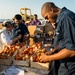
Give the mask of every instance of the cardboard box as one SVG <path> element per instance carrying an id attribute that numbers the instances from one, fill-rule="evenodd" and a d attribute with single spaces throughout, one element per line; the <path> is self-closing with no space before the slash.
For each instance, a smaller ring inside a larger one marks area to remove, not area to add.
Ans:
<path id="1" fill-rule="evenodd" d="M 47 62 L 43 63 L 39 62 L 35 62 L 35 60 L 33 60 L 33 58 L 35 55 L 35 53 L 32 57 L 31 55 L 30 62 L 30 67 L 33 68 L 44 70 L 48 70 L 47 71 L 49 70 L 51 66 L 51 62 Z M 46 44 L 46 46 L 44 43 L 43 48 L 46 48 L 47 51 L 50 51 L 50 47 L 51 45 L 50 44 Z M 36 54 L 37 54 L 37 53 L 36 52 Z M 36 57 L 36 59 L 37 59 L 37 58 Z"/>
<path id="2" fill-rule="evenodd" d="M 30 63 L 30 67 L 38 69 L 47 70 L 51 69 L 50 68 L 50 65 L 49 67 L 50 63 L 49 62 L 47 63 L 43 63 L 35 62 L 31 61 Z"/>
<path id="3" fill-rule="evenodd" d="M 15 57 L 13 60 L 13 65 L 18 66 L 25 66 L 29 67 L 29 60 L 24 61 L 20 60 L 15 60 Z M 21 51 L 25 49 L 25 46 L 21 48 L 16 54 L 20 53 Z"/>
<path id="4" fill-rule="evenodd" d="M 13 65 L 18 66 L 25 66 L 29 67 L 29 60 L 24 61 L 20 60 L 16 60 L 14 59 L 13 61 Z"/>
<path id="5" fill-rule="evenodd" d="M 7 48 L 3 50 L 2 52 L 3 52 L 1 55 L 3 54 L 6 55 L 7 58 L 3 58 L 5 59 L 2 58 L 6 56 L 1 56 L 0 60 L 0 64 L 3 65 L 11 65 L 14 57 L 18 52 L 20 48 L 19 46 L 15 45 L 11 46 L 11 47 L 7 49 Z M 4 50 L 6 51 L 4 52 L 3 53 Z M 22 47 L 21 46 L 21 48 L 22 48 Z M 10 49 L 11 49 L 11 50 L 10 51 Z M 8 50 L 8 51 L 7 52 L 7 50 Z M 9 54 L 9 52 L 10 52 L 10 53 Z"/>
<path id="6" fill-rule="evenodd" d="M 13 55 L 13 56 L 7 59 L 0 59 L 0 65 L 11 65 L 14 57 L 16 55 L 17 51 L 16 49 L 16 51 Z"/>

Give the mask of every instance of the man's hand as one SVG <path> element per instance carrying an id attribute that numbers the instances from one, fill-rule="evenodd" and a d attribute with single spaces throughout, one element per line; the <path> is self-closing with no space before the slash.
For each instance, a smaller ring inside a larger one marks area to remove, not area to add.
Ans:
<path id="1" fill-rule="evenodd" d="M 29 38 L 29 34 L 23 36 L 25 37 L 23 38 L 28 39 Z"/>
<path id="2" fill-rule="evenodd" d="M 23 39 L 25 40 L 29 39 L 29 34 L 26 35 L 25 34 Z"/>
<path id="3" fill-rule="evenodd" d="M 49 61 L 48 58 L 48 56 L 43 53 L 41 53 L 40 60 L 41 62 L 45 62 Z"/>
<path id="4" fill-rule="evenodd" d="M 18 36 L 18 39 L 21 39 L 22 35 L 20 33 Z"/>

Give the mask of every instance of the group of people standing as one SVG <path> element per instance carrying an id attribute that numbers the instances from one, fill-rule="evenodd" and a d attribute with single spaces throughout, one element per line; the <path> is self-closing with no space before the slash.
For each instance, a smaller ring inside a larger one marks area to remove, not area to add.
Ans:
<path id="1" fill-rule="evenodd" d="M 30 35 L 27 27 L 23 22 L 22 24 L 22 16 L 20 14 L 16 14 L 13 19 L 13 21 L 9 20 L 5 20 L 2 25 L 3 27 L 3 29 L 1 29 L 0 34 L 0 49 L 1 47 L 0 51 L 1 50 L 6 46 L 10 46 L 18 42 L 22 42 L 28 39 Z"/>
<path id="2" fill-rule="evenodd" d="M 12 20 L 5 20 L 2 25 L 3 27 L 0 31 L 0 50 L 4 49 L 5 46 L 10 46 L 18 42 L 24 42 L 28 40 L 30 35 L 29 32 L 27 25 L 26 25 L 24 20 L 23 20 L 21 15 L 20 14 L 16 14 Z M 34 14 L 34 19 L 32 21 L 31 20 L 29 24 L 32 25 L 41 25 L 41 23 L 38 19 L 36 14 Z"/>

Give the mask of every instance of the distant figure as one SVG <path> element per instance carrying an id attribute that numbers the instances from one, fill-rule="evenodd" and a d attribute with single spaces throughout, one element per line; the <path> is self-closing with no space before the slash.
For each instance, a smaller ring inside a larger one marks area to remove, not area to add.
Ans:
<path id="1" fill-rule="evenodd" d="M 41 23 L 38 19 L 38 18 L 37 14 L 34 14 L 34 18 L 32 22 L 31 20 L 31 25 L 41 25 Z"/>

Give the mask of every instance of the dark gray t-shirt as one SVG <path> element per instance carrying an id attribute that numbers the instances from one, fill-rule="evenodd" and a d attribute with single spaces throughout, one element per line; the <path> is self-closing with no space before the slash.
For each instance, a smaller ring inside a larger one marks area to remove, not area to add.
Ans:
<path id="1" fill-rule="evenodd" d="M 58 45 L 59 45 L 60 49 L 66 48 L 70 50 L 75 50 L 75 13 L 74 13 L 66 8 L 65 7 L 63 8 L 62 9 L 59 15 L 58 14 L 57 22 L 56 35 L 56 36 L 54 40 L 54 45 L 53 43 L 54 47 Z"/>
<path id="2" fill-rule="evenodd" d="M 26 25 L 21 23 L 20 25 L 14 27 L 13 32 L 13 38 L 17 37 L 20 33 L 22 35 L 22 39 L 21 37 L 20 42 L 23 42 L 23 39 L 24 35 L 29 34 L 29 31 Z"/>

